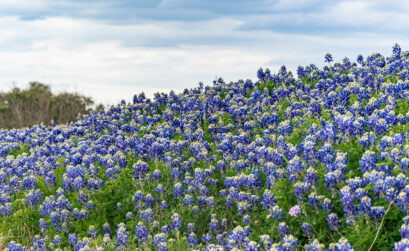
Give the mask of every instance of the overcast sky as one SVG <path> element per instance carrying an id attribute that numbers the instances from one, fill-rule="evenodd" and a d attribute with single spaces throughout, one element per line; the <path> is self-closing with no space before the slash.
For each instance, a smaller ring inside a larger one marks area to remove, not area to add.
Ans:
<path id="1" fill-rule="evenodd" d="M 366 56 L 374 52 L 390 55 L 394 42 L 399 43 L 404 51 L 409 49 L 409 1 L 386 1 L 374 0 L 360 1 L 306 0 L 255 0 L 251 1 L 229 0 L 125 0 L 0 0 L 0 91 L 8 90 L 14 86 L 21 87 L 34 80 L 49 84 L 54 91 L 76 91 L 93 97 L 95 101 L 113 105 L 123 99 L 130 101 L 133 95 L 143 91 L 149 96 L 158 91 L 178 91 L 196 86 L 201 81 L 209 85 L 216 77 L 222 77 L 227 81 L 235 81 L 239 79 L 256 79 L 256 72 L 259 67 L 268 68 L 274 72 L 283 64 L 293 71 L 299 65 L 315 64 L 320 66 L 324 65 L 324 55 L 329 51 L 337 62 L 346 56 L 355 61 L 358 54 Z"/>

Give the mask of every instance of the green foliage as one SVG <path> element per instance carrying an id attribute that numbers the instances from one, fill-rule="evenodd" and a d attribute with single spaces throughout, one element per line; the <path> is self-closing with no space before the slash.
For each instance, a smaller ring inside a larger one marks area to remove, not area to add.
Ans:
<path id="1" fill-rule="evenodd" d="M 158 199 L 168 201 L 168 209 L 159 209 L 158 203 L 151 209 L 155 211 L 155 220 L 162 224 L 172 225 L 171 218 L 174 213 L 180 213 L 184 224 L 193 223 L 198 228 L 196 233 L 199 238 L 208 231 L 208 224 L 212 214 L 217 214 L 219 219 L 226 219 L 227 225 L 220 231 L 231 230 L 236 226 L 244 225 L 236 205 L 226 210 L 224 197 L 219 196 L 215 198 L 217 207 L 204 207 L 197 211 L 184 205 L 182 198 L 173 199 L 172 191 L 174 187 L 170 164 L 158 159 L 149 161 L 149 175 L 156 169 L 161 171 L 162 178 L 158 180 L 139 181 L 135 179 L 133 166 L 139 159 L 129 153 L 126 167 L 122 168 L 115 179 L 107 179 L 105 169 L 97 160 L 94 164 L 98 175 L 105 185 L 97 191 L 84 190 L 95 205 L 87 220 L 71 222 L 69 231 L 86 237 L 90 224 L 100 230 L 105 223 L 109 224 L 113 233 L 120 223 L 124 222 L 131 233 L 139 221 L 144 221 L 138 216 L 144 208 L 136 206 L 133 198 L 136 191 L 154 194 L 157 185 L 161 184 L 167 192 Z M 342 220 L 340 230 L 334 231 L 330 230 L 328 224 L 328 214 L 322 210 L 315 208 L 306 202 L 299 202 L 294 193 L 294 183 L 284 178 L 273 180 L 269 188 L 273 193 L 278 205 L 285 215 L 285 221 L 291 228 L 291 233 L 298 238 L 300 247 L 316 239 L 323 243 L 337 242 L 341 237 L 346 237 L 356 250 L 368 250 L 381 224 L 381 220 L 368 219 L 368 215 L 356 215 L 353 225 L 346 222 L 340 199 L 339 189 L 346 185 L 345 180 L 339 182 L 334 189 L 325 186 L 326 166 L 319 161 L 311 162 L 303 161 L 304 169 L 297 174 L 297 180 L 302 181 L 308 168 L 315 170 L 319 181 L 311 185 L 311 192 L 320 196 L 320 202 L 324 198 L 330 199 L 333 204 L 333 210 Z M 0 216 L 0 234 L 25 245 L 29 245 L 34 233 L 39 231 L 38 222 L 40 218 L 37 210 L 27 206 L 23 193 L 16 193 L 12 197 L 14 214 L 6 220 L 5 216 Z M 303 98 L 280 99 L 274 110 L 269 106 L 263 107 L 267 113 L 278 112 L 281 121 L 290 120 L 293 126 L 293 132 L 284 136 L 286 141 L 296 147 L 304 142 L 306 133 L 312 126 L 319 125 L 321 120 L 332 121 L 334 111 L 323 108 L 321 117 L 315 117 L 308 112 L 303 118 L 289 118 L 287 112 L 295 102 L 299 102 Z M 346 153 L 348 170 L 344 178 L 362 177 L 359 163 L 365 150 L 359 143 L 359 138 L 352 135 L 339 133 L 332 145 L 335 152 Z M 392 250 L 394 242 L 400 240 L 400 235 L 396 228 L 401 225 L 404 214 L 401 209 L 393 205 L 384 220 L 379 237 L 373 250 Z M 267 217 L 271 214 L 259 204 L 250 212 L 253 218 L 249 225 L 253 230 L 249 239 L 258 240 L 261 234 L 268 234 L 275 240 L 281 239 L 277 230 L 280 221 Z M 193 162 L 193 168 L 205 169 L 222 159 L 222 153 L 216 151 L 218 147 L 209 128 L 210 122 L 204 116 L 197 119 L 209 146 L 209 151 L 214 160 Z M 56 178 L 56 184 L 46 184 L 41 176 L 37 181 L 38 189 L 43 193 L 43 197 L 55 194 L 58 188 L 62 187 L 65 170 L 64 158 L 58 160 L 59 166 L 54 171 Z M 210 177 L 215 180 L 215 185 L 208 187 L 210 195 L 220 195 L 220 190 L 225 188 L 224 179 L 238 174 L 234 167 L 224 171 L 216 169 Z M 51 92 L 48 87 L 39 84 L 32 84 L 29 94 L 16 90 L 11 94 L 13 98 L 29 98 L 38 94 L 47 95 Z M 237 126 L 241 122 L 234 121 L 233 116 L 227 113 L 216 113 L 217 123 L 226 126 L 231 124 L 235 127 L 229 132 L 236 136 L 243 131 Z M 170 250 L 185 250 L 189 248 L 184 239 L 187 233 L 182 230 L 181 235 L 174 236 L 174 243 L 169 246 Z M 9 151 L 7 155 L 16 157 L 20 155 L 30 153 L 30 145 L 26 143 L 18 148 Z M 85 208 L 78 201 L 78 192 L 73 191 L 66 194 L 72 208 Z M 409 106 L 406 100 L 399 100 L 395 108 L 395 114 L 405 114 L 409 110 Z M 145 123 L 139 127 L 134 137 L 143 137 L 154 130 Z M 262 83 L 256 87 L 261 91 L 268 90 L 270 94 L 279 86 L 272 82 Z M 312 225 L 313 236 L 307 237 L 302 234 L 301 225 L 306 222 Z M 303 211 L 296 218 L 288 215 L 289 210 L 299 203 Z M 238 188 L 240 192 L 250 192 L 262 199 L 263 189 Z M 130 124 L 133 116 L 131 112 L 125 111 L 119 125 Z M 249 134 L 252 140 L 264 133 L 261 127 L 256 126 Z M 374 205 L 388 208 L 389 202 L 381 196 L 374 201 Z M 187 146 L 178 156 L 185 161 L 193 156 Z M 388 129 L 392 132 L 405 132 L 409 126 L 400 124 Z M 375 199 L 374 184 L 362 188 Z M 154 223 L 148 226 L 152 233 L 160 233 L 159 224 Z M 131 236 L 129 249 L 134 249 L 140 246 L 136 239 Z M 183 140 L 185 135 L 181 132 L 172 136 L 176 141 Z M 59 233 L 51 229 L 48 233 L 51 237 L 55 234 L 67 237 L 68 233 Z M 261 184 L 266 184 L 267 176 L 261 170 L 260 178 Z M 318 82 L 307 76 L 304 81 L 314 86 Z M 357 94 L 350 96 L 350 105 L 359 100 Z M 167 110 L 167 105 L 159 105 L 158 112 L 162 114 Z M 391 165 L 395 164 L 389 159 L 379 161 L 379 165 L 384 164 Z M 76 148 L 79 144 L 77 138 L 70 138 L 72 143 Z M 372 145 L 370 149 L 379 155 L 381 151 Z M 315 150 L 320 149 L 325 143 L 318 141 Z M 183 172 L 180 182 L 193 170 Z M 241 174 L 250 174 L 252 167 L 248 167 Z M 101 245 L 102 239 L 93 239 L 93 243 Z M 124 217 L 131 211 L 135 216 L 128 218 Z M 163 118 L 157 125 L 166 125 Z M 194 190 L 194 197 L 198 198 L 199 192 Z M 69 246 L 66 240 L 60 247 Z M 279 167 L 284 171 L 287 164 Z M 151 241 L 146 248 L 152 249 Z M 395 166 L 392 172 L 400 168 Z M 223 93 L 223 97 L 231 94 Z M 104 133 L 109 133 L 109 127 Z M 274 142 L 272 148 L 277 147 Z M 122 206 L 118 210 L 118 203 Z M 255 118 L 249 115 L 250 120 Z M 342 91 L 340 86 L 337 91 Z M 246 160 L 246 155 L 241 160 Z M 382 107 L 387 106 L 383 102 Z"/>
<path id="2" fill-rule="evenodd" d="M 42 123 L 48 125 L 52 120 L 56 123 L 61 124 L 73 121 L 77 118 L 78 114 L 85 114 L 95 111 L 97 112 L 105 110 L 101 104 L 96 106 L 95 110 L 92 109 L 93 101 L 91 98 L 75 93 L 61 93 L 56 95 L 52 93 L 50 87 L 44 84 L 37 82 L 31 82 L 28 88 L 24 89 L 15 88 L 6 93 L 0 93 L 0 128 L 5 128 L 9 129 L 27 127 Z"/>
<path id="3" fill-rule="evenodd" d="M 259 90 L 263 92 L 266 87 L 268 91 L 271 94 L 273 90 L 276 86 L 276 85 L 273 81 L 269 81 L 267 82 L 263 82 L 259 84 L 258 89 Z"/>
<path id="4" fill-rule="evenodd" d="M 24 153 L 29 153 L 29 145 L 30 144 L 26 143 L 21 146 L 21 147 L 17 149 L 13 149 L 8 152 L 8 156 L 9 155 L 16 157 Z"/>

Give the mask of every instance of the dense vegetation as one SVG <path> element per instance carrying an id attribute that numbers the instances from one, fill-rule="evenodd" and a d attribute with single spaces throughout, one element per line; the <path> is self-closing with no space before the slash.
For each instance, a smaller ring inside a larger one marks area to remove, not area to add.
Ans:
<path id="1" fill-rule="evenodd" d="M 132 103 L 123 102 L 107 111 L 81 116 L 73 123 L 47 126 L 42 125 L 16 130 L 0 130 L 0 228 L 2 244 L 10 250 L 81 249 L 114 249 L 181 250 L 189 249 L 212 250 L 403 250 L 409 247 L 409 187 L 408 182 L 409 156 L 409 54 L 396 45 L 390 58 L 375 53 L 364 59 L 360 54 L 355 64 L 346 58 L 340 63 L 332 64 L 331 54 L 324 56 L 328 65 L 321 69 L 313 65 L 298 68 L 296 77 L 283 66 L 277 74 L 259 68 L 257 83 L 250 80 L 226 83 L 220 78 L 214 81 L 212 86 L 202 86 L 180 93 L 156 94 L 152 101 L 141 94 L 135 96 Z"/>
<path id="2" fill-rule="evenodd" d="M 24 89 L 15 88 L 8 92 L 0 93 L 0 128 L 5 128 L 9 129 L 27 127 L 43 123 L 48 126 L 51 122 L 59 124 L 75 121 L 78 114 L 85 114 L 93 111 L 92 106 L 94 103 L 92 99 L 75 93 L 69 93 L 65 92 L 56 95 L 52 93 L 50 87 L 44 84 L 37 82 L 30 82 L 28 88 Z M 99 111 L 103 110 L 103 105 L 98 105 L 95 111 Z"/>

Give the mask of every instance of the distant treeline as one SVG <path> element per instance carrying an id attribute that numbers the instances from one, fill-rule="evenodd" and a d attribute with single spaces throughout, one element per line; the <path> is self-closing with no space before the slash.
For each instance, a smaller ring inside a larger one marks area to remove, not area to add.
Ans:
<path id="1" fill-rule="evenodd" d="M 49 86 L 38 82 L 30 82 L 27 89 L 14 88 L 8 92 L 0 92 L 0 128 L 8 128 L 6 129 L 28 127 L 42 123 L 47 126 L 53 121 L 57 124 L 66 123 L 75 120 L 79 114 L 85 114 L 91 112 L 96 112 L 104 110 L 104 106 L 100 104 L 93 109 L 94 102 L 91 98 L 75 93 L 67 93 L 53 94 Z"/>

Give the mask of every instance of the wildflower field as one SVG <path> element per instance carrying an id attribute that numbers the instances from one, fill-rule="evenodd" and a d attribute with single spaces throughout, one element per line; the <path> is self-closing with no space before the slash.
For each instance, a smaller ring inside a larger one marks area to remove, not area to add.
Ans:
<path id="1" fill-rule="evenodd" d="M 202 85 L 180 93 L 156 94 L 152 100 L 143 94 L 135 95 L 132 103 L 123 102 L 107 111 L 79 116 L 75 122 L 62 125 L 42 125 L 16 130 L 0 130 L 0 248 L 12 250 L 246 250 L 404 250 L 409 247 L 409 95 L 409 53 L 395 45 L 389 58 L 376 53 L 365 58 L 359 54 L 355 63 L 346 58 L 340 63 L 334 63 L 330 54 L 325 55 L 326 66 L 321 69 L 312 64 L 298 69 L 294 75 L 283 66 L 277 74 L 259 68 L 257 81 L 243 80 L 228 83 L 219 77 L 210 87 Z"/>

